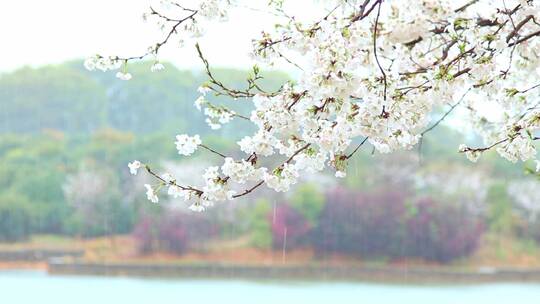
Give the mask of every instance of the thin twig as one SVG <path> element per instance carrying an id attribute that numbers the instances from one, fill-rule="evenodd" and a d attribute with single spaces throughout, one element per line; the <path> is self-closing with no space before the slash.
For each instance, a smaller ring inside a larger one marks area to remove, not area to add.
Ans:
<path id="1" fill-rule="evenodd" d="M 135 56 L 124 58 L 116 56 L 115 58 L 117 60 L 126 62 L 132 60 L 139 60 L 143 59 L 148 56 L 157 54 L 160 48 L 167 43 L 174 33 L 177 33 L 177 29 L 180 25 L 188 20 L 193 19 L 197 15 L 198 11 L 194 10 L 187 10 L 192 13 L 186 17 L 182 19 L 176 20 L 165 17 L 161 15 L 157 15 L 159 16 L 167 21 L 176 21 L 175 25 L 171 29 L 162 41 L 155 44 L 155 48 L 153 48 L 145 53 L 139 56 Z M 153 13 L 155 11 L 152 9 Z"/>
<path id="2" fill-rule="evenodd" d="M 377 32 L 382 3 L 383 0 L 379 0 L 380 1 L 377 1 L 378 5 L 377 14 L 376 16 L 374 29 L 373 36 L 373 47 L 375 59 L 378 67 L 383 76 L 384 88 L 383 96 L 385 101 L 387 98 L 387 76 L 379 61 L 379 59 L 377 53 Z"/>
<path id="3" fill-rule="evenodd" d="M 153 171 L 148 165 L 144 165 L 144 167 L 149 174 L 153 176 L 159 180 L 165 185 L 170 185 L 178 187 L 183 190 L 195 192 L 198 196 L 204 192 L 200 190 L 189 186 L 185 186 L 178 184 L 177 184 L 175 180 L 169 181 L 169 182 L 165 180 L 160 176 Z"/>
<path id="4" fill-rule="evenodd" d="M 226 86 L 220 81 L 216 79 L 210 68 L 210 64 L 203 54 L 199 44 L 197 42 L 195 46 L 199 57 L 203 63 L 205 67 L 205 71 L 207 75 L 210 79 L 210 83 L 218 87 L 219 90 L 213 87 L 208 87 L 218 94 L 223 95 L 227 95 L 234 98 L 250 98 L 255 96 L 255 93 L 251 92 L 251 88 L 255 88 L 260 91 L 262 95 L 269 96 L 275 96 L 281 91 L 281 87 L 278 91 L 270 93 L 266 93 L 262 90 L 256 85 L 251 86 L 247 90 L 243 90 L 231 89 Z"/>
<path id="5" fill-rule="evenodd" d="M 259 187 L 264 184 L 264 180 L 262 180 L 257 183 L 257 184 L 250 188 L 239 194 L 234 195 L 233 198 L 236 198 L 244 196 L 250 193 Z M 297 155 L 306 149 L 310 146 L 310 144 L 306 144 L 295 152 L 295 153 L 279 166 L 276 168 L 282 167 L 286 164 L 290 163 L 296 155 Z"/>
<path id="6" fill-rule="evenodd" d="M 443 121 L 444 121 L 447 116 L 451 114 L 456 107 L 463 101 L 466 96 L 471 90 L 471 88 L 469 88 L 463 95 L 460 99 L 460 100 L 450 107 L 450 109 L 439 119 L 432 125 L 422 132 L 420 134 L 422 137 L 427 133 L 434 129 L 435 128 Z"/>
<path id="7" fill-rule="evenodd" d="M 358 144 L 356 148 L 348 155 L 347 154 L 346 159 L 350 159 L 359 149 L 362 146 L 366 143 L 369 138 L 370 137 L 366 137 L 362 142 Z"/>
<path id="8" fill-rule="evenodd" d="M 222 158 L 226 158 L 229 157 L 225 155 L 207 146 L 203 144 L 199 145 L 199 146 L 209 151 L 222 157 Z"/>
<path id="9" fill-rule="evenodd" d="M 460 12 L 461 12 L 465 10 L 470 6 L 478 2 L 480 0 L 472 0 L 460 7 L 455 10 L 453 11 L 457 13 Z"/>

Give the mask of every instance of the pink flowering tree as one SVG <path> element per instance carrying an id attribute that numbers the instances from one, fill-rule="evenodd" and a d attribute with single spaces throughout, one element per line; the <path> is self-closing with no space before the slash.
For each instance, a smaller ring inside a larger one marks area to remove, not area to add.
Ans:
<path id="1" fill-rule="evenodd" d="M 128 166 L 134 175 L 140 167 L 156 178 L 156 185 L 146 185 L 148 198 L 157 203 L 161 192 L 190 202 L 192 211 L 201 211 L 215 202 L 227 201 L 244 196 L 263 186 L 285 193 L 297 181 L 300 175 L 330 169 L 338 178 L 346 175 L 348 162 L 367 141 L 378 153 L 388 153 L 420 145 L 423 137 L 456 109 L 460 109 L 468 128 L 483 139 L 484 145 L 478 146 L 463 145 L 455 148 L 474 162 L 486 151 L 493 150 L 511 162 L 537 160 L 535 141 L 539 140 L 540 112 L 540 0 L 329 0 L 318 3 L 319 13 L 304 21 L 289 12 L 287 0 L 264 1 L 262 8 L 275 16 L 275 26 L 272 31 L 264 31 L 252 40 L 252 57 L 259 64 L 253 67 L 245 88 L 229 87 L 216 77 L 200 46 L 193 43 L 209 80 L 199 88 L 201 96 L 195 101 L 196 109 L 204 112 L 208 124 L 213 130 L 236 120 L 248 120 L 256 126 L 256 131 L 237 142 L 244 158 L 233 158 L 205 144 L 197 134 L 179 134 L 175 140 L 179 155 L 188 156 L 201 149 L 216 155 L 220 159 L 203 173 L 204 181 L 201 185 L 180 184 L 175 177 L 167 173 L 158 173 L 143 162 L 135 161 Z M 254 5 L 253 1 L 229 0 L 163 0 L 150 8 L 143 18 L 159 23 L 164 35 L 145 52 L 128 57 L 96 55 L 86 60 L 85 65 L 89 70 L 116 71 L 119 79 L 130 80 L 129 66 L 132 61 L 153 59 L 152 72 L 165 68 L 159 61 L 161 50 L 166 47 L 191 47 L 186 39 L 198 40 L 210 22 L 227 22 L 228 14 L 239 6 Z M 260 68 L 283 62 L 298 70 L 296 83 L 283 83 L 279 90 L 271 91 L 260 85 Z M 233 97 L 234 102 L 253 103 L 252 113 L 239 113 L 224 105 L 217 105 L 207 99 L 209 94 Z M 442 107 L 447 109 L 441 118 L 432 121 L 433 113 Z"/>

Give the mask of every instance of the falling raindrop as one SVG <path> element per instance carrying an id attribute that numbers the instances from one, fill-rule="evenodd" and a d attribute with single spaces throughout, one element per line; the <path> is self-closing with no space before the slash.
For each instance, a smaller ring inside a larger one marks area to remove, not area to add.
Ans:
<path id="1" fill-rule="evenodd" d="M 277 205 L 276 201 L 274 201 L 273 204 L 273 218 L 272 223 L 275 224 L 276 219 Z"/>
<path id="2" fill-rule="evenodd" d="M 282 262 L 284 265 L 286 258 L 286 254 L 287 236 L 287 228 L 285 225 L 284 232 L 283 242 L 282 253 Z"/>

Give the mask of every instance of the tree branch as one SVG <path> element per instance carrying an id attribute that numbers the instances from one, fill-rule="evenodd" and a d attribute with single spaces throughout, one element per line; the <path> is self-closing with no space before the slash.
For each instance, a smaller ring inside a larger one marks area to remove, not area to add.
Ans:
<path id="1" fill-rule="evenodd" d="M 379 61 L 379 59 L 377 53 L 377 33 L 382 3 L 383 0 L 378 0 L 376 4 L 378 4 L 377 14 L 376 16 L 374 29 L 373 36 L 373 50 L 377 65 L 383 77 L 384 87 L 384 91 L 383 93 L 384 99 L 386 102 L 387 96 L 387 76 Z"/>
<path id="2" fill-rule="evenodd" d="M 357 146 L 350 154 L 346 156 L 346 159 L 350 159 L 359 149 L 362 146 L 366 143 L 369 138 L 370 137 L 365 137 L 363 141 L 359 144 Z"/>
<path id="3" fill-rule="evenodd" d="M 221 158 L 225 158 L 229 157 L 225 155 L 203 144 L 199 145 L 199 146 L 217 155 L 223 157 Z"/>

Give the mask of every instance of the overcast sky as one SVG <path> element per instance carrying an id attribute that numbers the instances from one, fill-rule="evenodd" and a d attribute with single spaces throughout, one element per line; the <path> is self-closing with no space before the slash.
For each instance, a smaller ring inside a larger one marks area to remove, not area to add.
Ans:
<path id="1" fill-rule="evenodd" d="M 0 71 L 9 71 L 27 65 L 37 66 L 58 63 L 68 60 L 85 58 L 96 53 L 127 55 L 139 54 L 162 37 L 152 24 L 142 22 L 142 13 L 146 11 L 151 1 L 145 0 L 2 0 L 0 6 L 0 34 L 1 44 Z M 212 65 L 219 66 L 245 67 L 251 63 L 248 56 L 251 38 L 256 37 L 260 30 L 271 25 L 271 16 L 249 10 L 234 11 L 229 22 L 211 27 L 205 37 L 199 40 Z M 161 58 L 171 61 L 180 67 L 201 68 L 194 51 L 192 42 L 183 49 L 172 46 L 163 49 Z M 302 0 L 291 1 L 298 13 L 314 12 L 312 1 Z M 264 3 L 268 0 L 251 0 L 252 3 L 259 2 Z"/>

